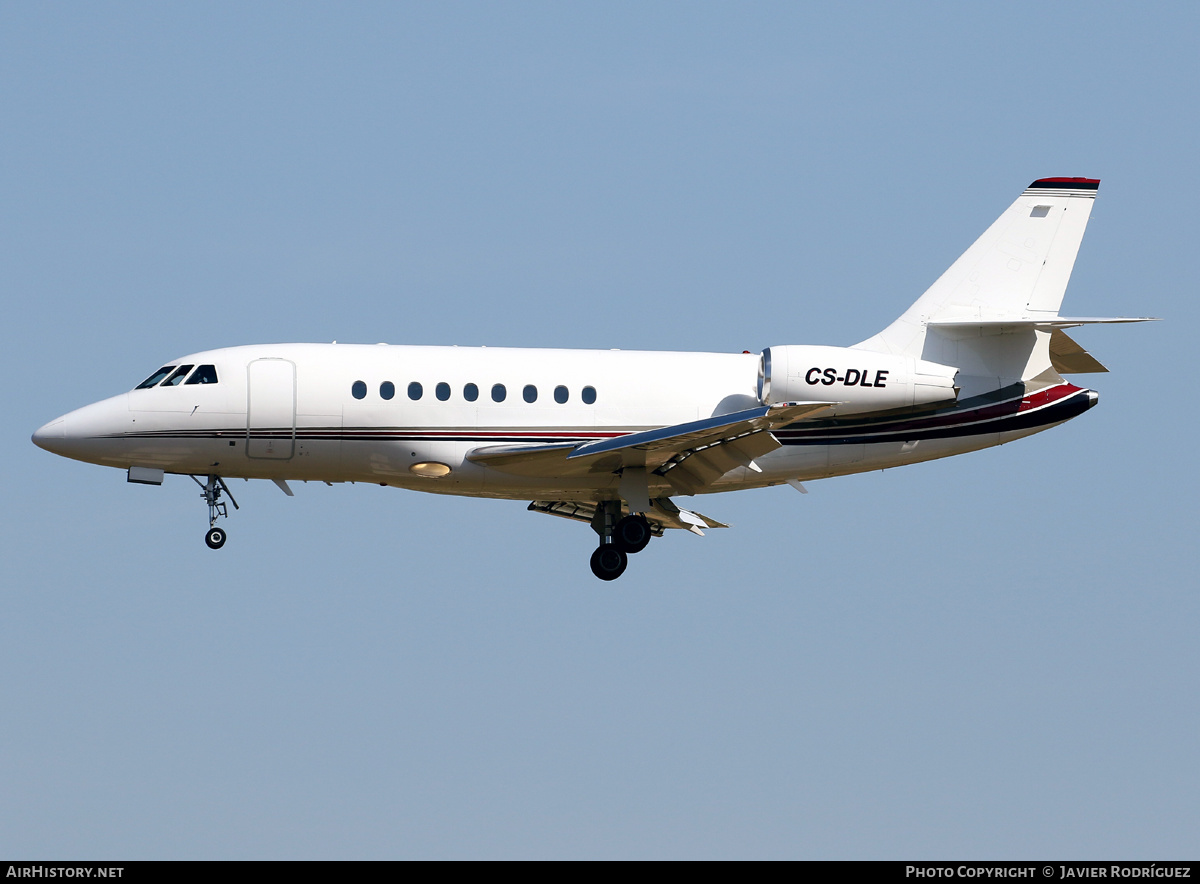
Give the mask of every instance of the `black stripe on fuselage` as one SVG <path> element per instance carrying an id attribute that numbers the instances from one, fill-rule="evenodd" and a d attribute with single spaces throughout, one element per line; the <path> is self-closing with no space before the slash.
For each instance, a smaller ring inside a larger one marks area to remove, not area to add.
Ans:
<path id="1" fill-rule="evenodd" d="M 889 442 L 955 438 L 1039 428 L 1066 421 L 1088 410 L 1096 401 L 1086 389 L 1075 388 L 1070 392 L 1042 405 L 1021 409 L 1023 399 L 975 410 L 974 415 L 944 415 L 937 419 L 918 420 L 860 428 L 856 433 L 831 428 L 818 433 L 779 431 L 775 434 L 782 444 L 796 446 L 885 443 Z"/>

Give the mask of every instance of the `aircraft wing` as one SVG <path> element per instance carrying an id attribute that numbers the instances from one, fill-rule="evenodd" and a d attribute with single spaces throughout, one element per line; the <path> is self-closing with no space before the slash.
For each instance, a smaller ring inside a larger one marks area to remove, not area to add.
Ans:
<path id="1" fill-rule="evenodd" d="M 690 422 L 593 441 L 477 448 L 466 456 L 471 462 L 516 475 L 543 477 L 570 477 L 640 468 L 664 477 L 681 493 L 690 494 L 739 465 L 757 469 L 753 459 L 780 446 L 771 431 L 831 408 L 836 402 L 793 402 L 763 406 Z"/>

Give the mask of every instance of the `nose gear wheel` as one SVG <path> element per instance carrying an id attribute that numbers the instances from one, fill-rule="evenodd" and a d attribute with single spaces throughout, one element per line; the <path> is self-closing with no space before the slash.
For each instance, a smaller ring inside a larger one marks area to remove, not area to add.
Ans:
<path id="1" fill-rule="evenodd" d="M 212 549 L 218 549 L 223 546 L 227 538 L 227 534 L 224 529 L 216 527 L 217 517 L 224 518 L 228 516 L 226 503 L 221 498 L 222 493 L 227 495 L 235 510 L 239 509 L 237 502 L 225 483 L 218 475 L 208 475 L 203 483 L 193 474 L 191 478 L 202 488 L 202 498 L 208 506 L 209 514 L 209 528 L 205 536 L 205 544 Z"/>

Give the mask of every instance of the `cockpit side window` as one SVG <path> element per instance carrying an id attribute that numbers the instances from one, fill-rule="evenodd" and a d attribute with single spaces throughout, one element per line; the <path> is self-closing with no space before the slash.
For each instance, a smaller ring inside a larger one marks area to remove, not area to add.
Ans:
<path id="1" fill-rule="evenodd" d="M 207 365 L 200 365 L 186 382 L 186 385 L 201 384 L 214 384 L 218 383 L 218 379 L 215 366 L 206 364 Z"/>
<path id="2" fill-rule="evenodd" d="M 176 370 L 167 380 L 162 383 L 162 387 L 176 386 L 183 382 L 184 379 L 194 366 L 193 364 L 179 366 Z"/>
<path id="3" fill-rule="evenodd" d="M 135 389 L 145 389 L 157 385 L 160 381 L 174 370 L 176 366 L 170 365 L 161 368 L 144 381 L 138 385 Z"/>

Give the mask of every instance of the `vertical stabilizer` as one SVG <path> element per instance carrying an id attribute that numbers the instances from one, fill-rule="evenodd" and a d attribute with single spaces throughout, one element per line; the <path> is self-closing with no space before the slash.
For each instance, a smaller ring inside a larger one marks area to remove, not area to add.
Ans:
<path id="1" fill-rule="evenodd" d="M 1036 180 L 902 316 L 875 336 L 854 346 L 859 349 L 873 350 L 959 366 L 964 377 L 975 376 L 986 387 L 1035 378 L 1051 368 L 1048 333 L 1032 324 L 1056 319 L 1099 186 L 1099 180 L 1083 178 L 1048 178 Z"/>
<path id="2" fill-rule="evenodd" d="M 951 267 L 897 320 L 877 335 L 855 346 L 864 349 L 922 357 L 928 321 L 1027 320 L 1057 316 L 1098 189 L 1099 180 L 1082 178 L 1048 178 L 1034 181 L 1017 199 Z"/>

